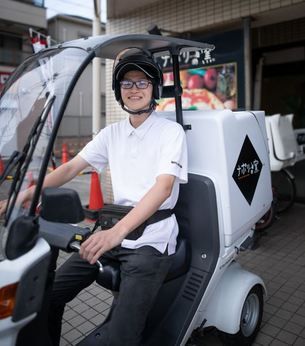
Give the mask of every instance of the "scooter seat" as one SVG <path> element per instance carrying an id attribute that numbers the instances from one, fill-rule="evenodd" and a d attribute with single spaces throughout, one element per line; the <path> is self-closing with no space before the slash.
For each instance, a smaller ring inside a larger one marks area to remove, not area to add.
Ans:
<path id="1" fill-rule="evenodd" d="M 120 283 L 120 263 L 114 260 L 105 258 L 101 258 L 100 260 L 103 265 L 103 272 L 99 272 L 96 282 L 103 287 L 112 291 L 119 291 Z M 176 252 L 172 255 L 173 259 L 172 265 L 165 280 L 165 282 L 173 279 L 184 274 L 187 270 L 189 265 L 189 256 L 187 256 L 187 241 L 184 239 L 179 239 L 177 243 Z"/>

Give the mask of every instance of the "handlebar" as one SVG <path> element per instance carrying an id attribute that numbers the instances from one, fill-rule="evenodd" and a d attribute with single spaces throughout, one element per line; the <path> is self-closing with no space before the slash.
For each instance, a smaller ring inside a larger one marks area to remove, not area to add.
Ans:
<path id="1" fill-rule="evenodd" d="M 75 241 L 70 244 L 70 248 L 78 251 L 80 250 L 80 243 L 76 241 Z M 102 263 L 98 260 L 97 260 L 96 264 L 98 265 L 100 273 L 101 272 L 103 272 L 104 271 Z"/>

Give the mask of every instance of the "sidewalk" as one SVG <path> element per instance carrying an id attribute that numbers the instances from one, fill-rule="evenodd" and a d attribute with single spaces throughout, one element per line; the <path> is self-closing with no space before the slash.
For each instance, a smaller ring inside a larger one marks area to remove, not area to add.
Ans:
<path id="1" fill-rule="evenodd" d="M 262 327 L 254 345 L 259 346 L 271 345 L 275 346 L 290 345 L 305 346 L 305 232 L 304 221 L 305 205 L 298 204 L 281 217 L 275 223 L 260 239 L 260 246 L 254 251 L 249 250 L 239 255 L 239 262 L 247 269 L 262 277 L 268 290 L 268 296 L 265 303 Z M 108 312 L 112 299 L 112 294 L 94 283 L 85 290 L 66 307 L 63 323 L 61 346 L 70 345 L 75 345 L 87 334 L 103 321 Z M 213 330 L 201 341 L 197 345 L 213 346 L 211 345 L 222 345 Z M 67 254 L 60 254 L 60 264 L 66 259 Z"/>

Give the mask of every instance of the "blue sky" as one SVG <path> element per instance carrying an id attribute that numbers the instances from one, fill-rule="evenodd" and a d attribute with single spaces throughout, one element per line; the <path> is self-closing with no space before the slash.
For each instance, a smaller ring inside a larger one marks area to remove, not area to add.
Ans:
<path id="1" fill-rule="evenodd" d="M 87 1 L 79 0 L 45 0 L 45 6 L 47 9 L 47 18 L 53 17 L 57 14 L 66 14 L 77 15 L 88 18 L 93 19 L 93 0 L 85 0 Z M 101 12 L 101 18 L 104 23 L 106 20 L 106 0 L 100 0 L 102 5 Z"/>

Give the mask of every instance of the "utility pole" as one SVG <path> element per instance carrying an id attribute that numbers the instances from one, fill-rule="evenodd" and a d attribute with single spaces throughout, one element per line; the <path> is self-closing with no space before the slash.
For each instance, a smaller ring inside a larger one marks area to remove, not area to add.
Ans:
<path id="1" fill-rule="evenodd" d="M 92 73 L 92 80 L 93 84 L 92 85 L 92 131 L 93 137 L 98 133 L 101 127 L 101 58 L 97 57 L 93 58 Z M 92 25 L 92 35 L 95 36 L 101 35 L 101 19 L 100 21 L 101 13 L 101 5 L 100 0 L 93 0 L 94 4 L 94 15 Z"/>

